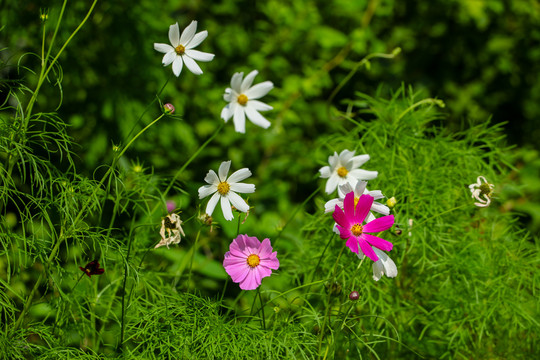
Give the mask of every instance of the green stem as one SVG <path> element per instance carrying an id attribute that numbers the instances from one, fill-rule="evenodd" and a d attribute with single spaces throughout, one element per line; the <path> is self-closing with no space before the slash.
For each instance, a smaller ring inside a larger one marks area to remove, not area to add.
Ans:
<path id="1" fill-rule="evenodd" d="M 446 107 L 443 101 L 439 99 L 428 98 L 420 101 L 410 106 L 404 111 L 401 113 L 399 117 L 394 121 L 398 122 L 409 112 L 416 108 L 416 107 L 420 106 L 424 104 L 435 104 L 442 108 Z"/>
<path id="2" fill-rule="evenodd" d="M 219 133 L 224 126 L 225 123 L 221 123 L 221 124 L 211 137 L 204 143 L 198 149 L 179 170 L 178 170 L 173 178 L 163 193 L 163 197 L 167 197 L 166 196 L 173 186 L 176 180 L 180 175 L 187 167 L 200 153 Z M 154 210 L 154 212 L 159 205 L 159 203 Z"/>
<path id="3" fill-rule="evenodd" d="M 258 294 L 261 307 L 260 306 L 260 311 L 262 314 L 261 324 L 263 328 L 263 330 L 266 330 L 266 326 L 264 308 L 264 304 L 262 300 L 262 296 L 260 292 L 260 285 L 257 289 L 257 294 Z"/>
<path id="4" fill-rule="evenodd" d="M 40 274 L 28 298 L 22 311 L 13 328 L 15 332 L 19 327 L 26 313 L 31 305 L 34 296 L 43 279 L 43 274 Z M 91 195 L 90 195 L 73 221 L 72 224 L 77 224 L 81 217 L 86 214 L 86 210 L 94 196 L 104 183 L 109 175 L 112 171 L 112 168 L 109 168 L 98 185 L 94 189 Z M 70 233 L 62 233 L 56 238 L 56 242 L 46 262 L 51 262 L 55 257 L 64 238 L 70 235 Z M 127 150 L 134 141 L 138 137 L 151 126 L 164 116 L 164 113 L 138 133 L 123 149 L 121 153 L 118 156 L 119 159 Z"/>
<path id="5" fill-rule="evenodd" d="M 64 50 L 74 37 L 87 21 L 93 11 L 94 8 L 98 1 L 99 0 L 94 0 L 88 12 L 83 20 L 66 41 L 61 48 L 49 65 L 46 70 L 41 72 L 36 89 L 33 93 L 31 98 L 28 104 L 26 112 L 26 118 L 27 120 L 24 125 L 24 129 L 28 124 L 29 118 L 30 118 L 33 107 L 40 89 L 43 83 L 51 70 Z M 68 0 L 64 0 L 63 6 L 61 12 L 53 37 L 53 42 L 60 25 L 61 20 L 67 1 Z M 47 59 L 50 55 L 52 46 L 52 42 L 46 57 Z"/>
<path id="6" fill-rule="evenodd" d="M 282 234 L 286 228 L 294 218 L 300 209 L 304 208 L 304 207 L 320 190 L 320 188 L 317 188 L 310 196 L 305 199 L 303 203 L 296 207 L 295 209 L 285 224 L 281 229 L 278 234 L 273 240 L 272 242 L 274 246 L 279 238 L 280 238 Z"/>
<path id="7" fill-rule="evenodd" d="M 376 53 L 370 54 L 365 57 L 353 67 L 353 68 L 349 73 L 339 84 L 334 90 L 331 94 L 327 101 L 329 105 L 337 94 L 343 87 L 354 75 L 358 69 L 366 64 L 368 64 L 370 59 L 375 58 L 382 58 L 391 59 L 398 55 L 401 51 L 400 47 L 393 50 L 393 52 L 389 54 L 383 53 Z"/>
<path id="8" fill-rule="evenodd" d="M 197 248 L 198 240 L 201 232 L 200 228 L 199 230 L 194 243 L 192 247 L 191 257 L 189 270 L 188 281 L 188 289 L 190 288 L 192 273 L 192 269 L 193 261 L 195 254 L 196 250 L 197 252 Z"/>
<path id="9" fill-rule="evenodd" d="M 323 320 L 323 324 L 320 330 L 319 343 L 318 349 L 319 357 L 320 357 L 323 339 L 327 321 L 328 320 L 331 308 L 330 303 L 330 299 L 332 295 L 332 291 L 331 287 L 327 294 L 326 303 L 326 308 L 325 315 Z M 340 253 L 336 259 L 332 273 L 332 277 L 331 278 L 330 283 L 333 283 L 335 281 L 335 277 L 338 264 L 338 263 L 343 252 L 346 246 L 345 244 L 344 244 L 341 249 Z"/>
<path id="10" fill-rule="evenodd" d="M 224 294 L 225 294 L 229 279 L 229 277 L 227 277 L 222 291 L 220 302 L 221 303 L 223 302 Z M 243 214 L 240 214 L 238 218 L 237 228 L 236 237 L 238 237 L 240 232 L 241 219 L 241 215 Z"/>
<path id="11" fill-rule="evenodd" d="M 440 213 L 427 218 L 421 222 L 414 225 L 413 227 L 409 228 L 409 231 L 413 231 L 411 230 L 413 229 L 420 226 L 426 222 L 432 219 L 454 211 L 462 208 L 470 206 L 470 204 L 469 203 L 465 203 L 457 207 L 444 211 Z"/>
<path id="12" fill-rule="evenodd" d="M 117 349 L 123 348 L 124 344 L 125 324 L 125 298 L 127 281 L 129 269 L 129 259 L 131 251 L 131 246 L 133 237 L 133 233 L 135 229 L 133 226 L 136 217 L 135 214 L 132 218 L 132 223 L 131 230 L 129 235 L 128 246 L 125 262 L 124 276 L 122 288 L 121 312 L 121 328 L 120 341 L 118 345 Z"/>
<path id="13" fill-rule="evenodd" d="M 171 74 L 158 92 L 155 97 L 146 107 L 135 123 L 126 137 L 126 139 L 129 138 L 137 126 L 141 121 L 143 117 L 153 104 L 156 102 L 170 80 L 172 75 L 172 72 Z"/>

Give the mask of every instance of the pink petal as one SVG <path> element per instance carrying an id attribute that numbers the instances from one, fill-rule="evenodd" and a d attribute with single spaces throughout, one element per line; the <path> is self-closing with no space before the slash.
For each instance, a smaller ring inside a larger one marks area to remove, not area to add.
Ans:
<path id="1" fill-rule="evenodd" d="M 271 269 L 276 270 L 279 268 L 280 264 L 278 259 L 277 258 L 277 252 L 274 252 L 269 259 L 261 259 L 260 265 Z"/>
<path id="2" fill-rule="evenodd" d="M 346 246 L 350 248 L 350 250 L 354 253 L 358 253 L 358 238 L 355 236 L 350 236 L 347 241 L 346 244 Z"/>
<path id="3" fill-rule="evenodd" d="M 261 243 L 256 237 L 248 237 L 246 234 L 246 245 L 251 254 L 259 254 Z"/>
<path id="4" fill-rule="evenodd" d="M 341 240 L 342 239 L 347 239 L 352 236 L 351 232 L 349 227 L 343 227 L 339 225 L 336 225 L 337 229 L 338 228 Z"/>
<path id="5" fill-rule="evenodd" d="M 372 233 L 379 232 L 387 230 L 393 226 L 394 222 L 394 216 L 392 215 L 387 215 L 389 216 L 384 216 L 376 219 L 368 223 L 363 227 L 363 231 L 365 232 Z"/>
<path id="6" fill-rule="evenodd" d="M 262 261 L 257 267 L 257 271 L 258 270 L 261 277 L 262 278 L 267 277 L 271 275 L 272 271 L 269 267 L 263 265 Z"/>
<path id="7" fill-rule="evenodd" d="M 381 250 L 387 251 L 391 251 L 394 245 L 390 242 L 381 238 L 368 234 L 362 234 L 362 238 L 370 244 Z"/>
<path id="8" fill-rule="evenodd" d="M 242 290 L 253 290 L 257 288 L 261 283 L 261 279 L 260 275 L 256 269 L 255 267 L 255 269 L 251 269 L 248 274 L 245 278 L 239 285 Z"/>
<path id="9" fill-rule="evenodd" d="M 359 242 L 362 252 L 369 258 L 374 261 L 378 261 L 379 259 L 370 245 L 362 238 L 360 238 Z"/>
<path id="10" fill-rule="evenodd" d="M 355 195 L 354 197 L 354 192 L 349 192 L 349 193 L 345 195 L 344 202 L 344 209 L 345 215 L 348 219 L 349 221 L 348 222 L 354 221 L 354 201 Z"/>
<path id="11" fill-rule="evenodd" d="M 260 247 L 259 248 L 259 253 L 258 253 L 261 259 L 265 258 L 269 258 L 273 251 L 270 240 L 267 238 L 265 239 L 264 239 Z"/>
<path id="12" fill-rule="evenodd" d="M 249 265 L 246 263 L 245 264 L 232 266 L 230 265 L 226 267 L 225 268 L 226 272 L 230 275 L 233 281 L 237 283 L 245 280 L 247 276 L 249 276 L 250 269 L 251 269 Z"/>
<path id="13" fill-rule="evenodd" d="M 349 222 L 345 214 L 341 208 L 337 205 L 335 205 L 335 208 L 333 213 L 333 217 L 336 223 L 344 227 L 349 227 Z"/>
<path id="14" fill-rule="evenodd" d="M 373 203 L 374 199 L 372 196 L 368 195 L 361 195 L 357 204 L 355 213 L 354 220 L 357 223 L 362 223 L 368 214 L 370 210 Z M 354 199 L 354 195 L 353 193 L 353 197 Z"/>

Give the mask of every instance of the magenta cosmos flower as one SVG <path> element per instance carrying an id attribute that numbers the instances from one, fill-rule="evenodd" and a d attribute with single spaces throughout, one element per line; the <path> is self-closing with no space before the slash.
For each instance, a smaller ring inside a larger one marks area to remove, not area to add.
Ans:
<path id="1" fill-rule="evenodd" d="M 346 244 L 354 253 L 358 254 L 360 248 L 365 255 L 374 261 L 378 261 L 379 258 L 371 246 L 373 246 L 381 250 L 388 251 L 392 250 L 393 244 L 388 241 L 367 233 L 379 232 L 391 228 L 394 223 L 394 216 L 390 215 L 377 218 L 369 223 L 362 225 L 369 212 L 374 200 L 373 196 L 367 195 L 361 195 L 356 205 L 355 200 L 354 191 L 345 195 L 344 204 L 344 211 L 336 204 L 333 217 L 337 224 L 337 227 L 340 232 L 340 237 L 347 240 Z"/>
<path id="2" fill-rule="evenodd" d="M 273 250 L 269 239 L 267 238 L 261 242 L 255 237 L 250 237 L 246 235 L 239 235 L 230 245 L 230 250 L 225 254 L 225 258 L 223 264 L 226 271 L 231 277 L 234 282 L 239 283 L 241 290 L 251 290 L 255 289 L 260 285 L 263 278 L 271 275 L 272 271 L 279 269 L 279 262 L 277 258 L 277 252 L 272 252 Z"/>

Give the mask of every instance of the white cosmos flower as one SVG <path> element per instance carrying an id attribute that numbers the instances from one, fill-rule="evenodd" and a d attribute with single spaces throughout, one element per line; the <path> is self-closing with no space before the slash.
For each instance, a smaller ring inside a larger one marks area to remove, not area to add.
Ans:
<path id="1" fill-rule="evenodd" d="M 370 159 L 370 156 L 366 154 L 362 155 L 354 156 L 355 151 L 343 150 L 339 155 L 335 151 L 333 156 L 329 156 L 329 162 L 330 166 L 324 166 L 319 170 L 322 178 L 328 178 L 325 190 L 328 194 L 332 193 L 338 186 L 349 183 L 353 189 L 359 180 L 369 180 L 374 179 L 378 176 L 378 171 L 369 171 L 358 168 Z M 338 187 L 338 193 L 339 197 L 344 198 L 345 194 Z"/>
<path id="2" fill-rule="evenodd" d="M 206 213 L 211 216 L 219 199 L 221 199 L 221 207 L 225 219 L 229 221 L 233 219 L 233 215 L 231 207 L 231 203 L 237 209 L 242 212 L 247 212 L 250 206 L 235 192 L 244 193 L 253 193 L 255 190 L 255 185 L 238 182 L 251 176 L 251 171 L 247 168 L 240 169 L 227 178 L 231 163 L 231 161 L 223 161 L 218 169 L 219 177 L 212 169 L 206 174 L 205 181 L 210 185 L 204 185 L 198 189 L 199 197 L 201 199 L 213 194 L 208 203 L 206 209 Z"/>
<path id="3" fill-rule="evenodd" d="M 479 202 L 473 203 L 479 207 L 486 207 L 490 205 L 492 192 L 494 185 L 487 182 L 484 176 L 478 176 L 477 182 L 468 186 L 471 192 L 471 196 Z M 482 184 L 481 179 L 483 182 Z"/>
<path id="4" fill-rule="evenodd" d="M 353 189 L 349 183 L 344 184 L 339 186 L 340 191 L 344 194 L 347 194 L 354 191 L 355 203 L 362 194 L 367 194 L 371 196 L 376 200 L 384 198 L 384 196 L 380 190 L 369 191 L 366 189 L 367 181 L 358 181 L 353 191 Z M 330 200 L 325 204 L 325 213 L 334 212 L 336 204 L 343 209 L 343 205 L 344 197 L 334 199 Z M 383 215 L 390 215 L 390 210 L 387 206 L 375 201 L 374 201 L 371 207 L 371 211 L 379 213 Z M 369 222 L 375 219 L 374 215 L 370 211 L 365 222 Z"/>
<path id="5" fill-rule="evenodd" d="M 273 107 L 257 100 L 266 95 L 273 87 L 273 82 L 267 81 L 251 86 L 255 77 L 259 72 L 253 69 L 242 81 L 243 76 L 243 72 L 235 73 L 231 80 L 231 87 L 226 89 L 224 96 L 225 101 L 230 102 L 223 109 L 221 113 L 221 117 L 226 123 L 232 116 L 236 132 L 245 133 L 245 117 L 247 116 L 252 123 L 265 129 L 272 125 L 258 112 L 272 110 Z"/>
<path id="6" fill-rule="evenodd" d="M 160 232 L 161 237 L 161 241 L 154 247 L 167 246 L 168 249 L 170 244 L 176 244 L 180 243 L 181 239 L 181 235 L 185 237 L 184 231 L 181 226 L 182 222 L 180 218 L 177 214 L 173 213 L 168 215 L 164 218 L 162 220 Z"/>
<path id="7" fill-rule="evenodd" d="M 171 25 L 169 29 L 169 39 L 172 45 L 160 43 L 154 43 L 154 49 L 165 54 L 162 61 L 164 66 L 172 65 L 173 72 L 178 78 L 184 64 L 193 74 L 198 75 L 202 74 L 203 72 L 195 60 L 205 62 L 213 61 L 214 54 L 207 53 L 195 50 L 193 49 L 197 46 L 208 36 L 207 30 L 196 33 L 197 25 L 197 21 L 192 21 L 190 25 L 184 29 L 180 36 L 178 23 Z"/>

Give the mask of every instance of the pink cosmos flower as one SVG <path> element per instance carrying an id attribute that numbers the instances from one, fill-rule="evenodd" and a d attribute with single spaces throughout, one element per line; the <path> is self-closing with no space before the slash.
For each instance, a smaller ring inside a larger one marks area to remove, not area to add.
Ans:
<path id="1" fill-rule="evenodd" d="M 371 246 L 373 246 L 381 250 L 388 251 L 392 250 L 393 244 L 390 242 L 375 236 L 365 233 L 379 232 L 391 228 L 394 223 L 394 215 L 389 215 L 378 218 L 362 226 L 362 224 L 369 212 L 374 200 L 372 196 L 364 194 L 360 196 L 356 205 L 355 200 L 354 191 L 345 195 L 344 204 L 344 211 L 336 204 L 333 217 L 337 224 L 337 227 L 340 232 L 340 237 L 347 240 L 346 244 L 354 253 L 358 254 L 360 248 L 365 255 L 374 261 L 378 261 L 379 258 Z"/>
<path id="2" fill-rule="evenodd" d="M 255 289 L 260 285 L 263 278 L 271 275 L 272 271 L 279 269 L 279 262 L 277 258 L 277 252 L 271 252 L 273 251 L 269 238 L 264 239 L 262 243 L 255 237 L 250 237 L 246 235 L 239 235 L 230 245 L 230 250 L 225 254 L 225 258 L 223 264 L 226 271 L 231 277 L 234 282 L 239 283 L 241 290 L 251 290 Z"/>

